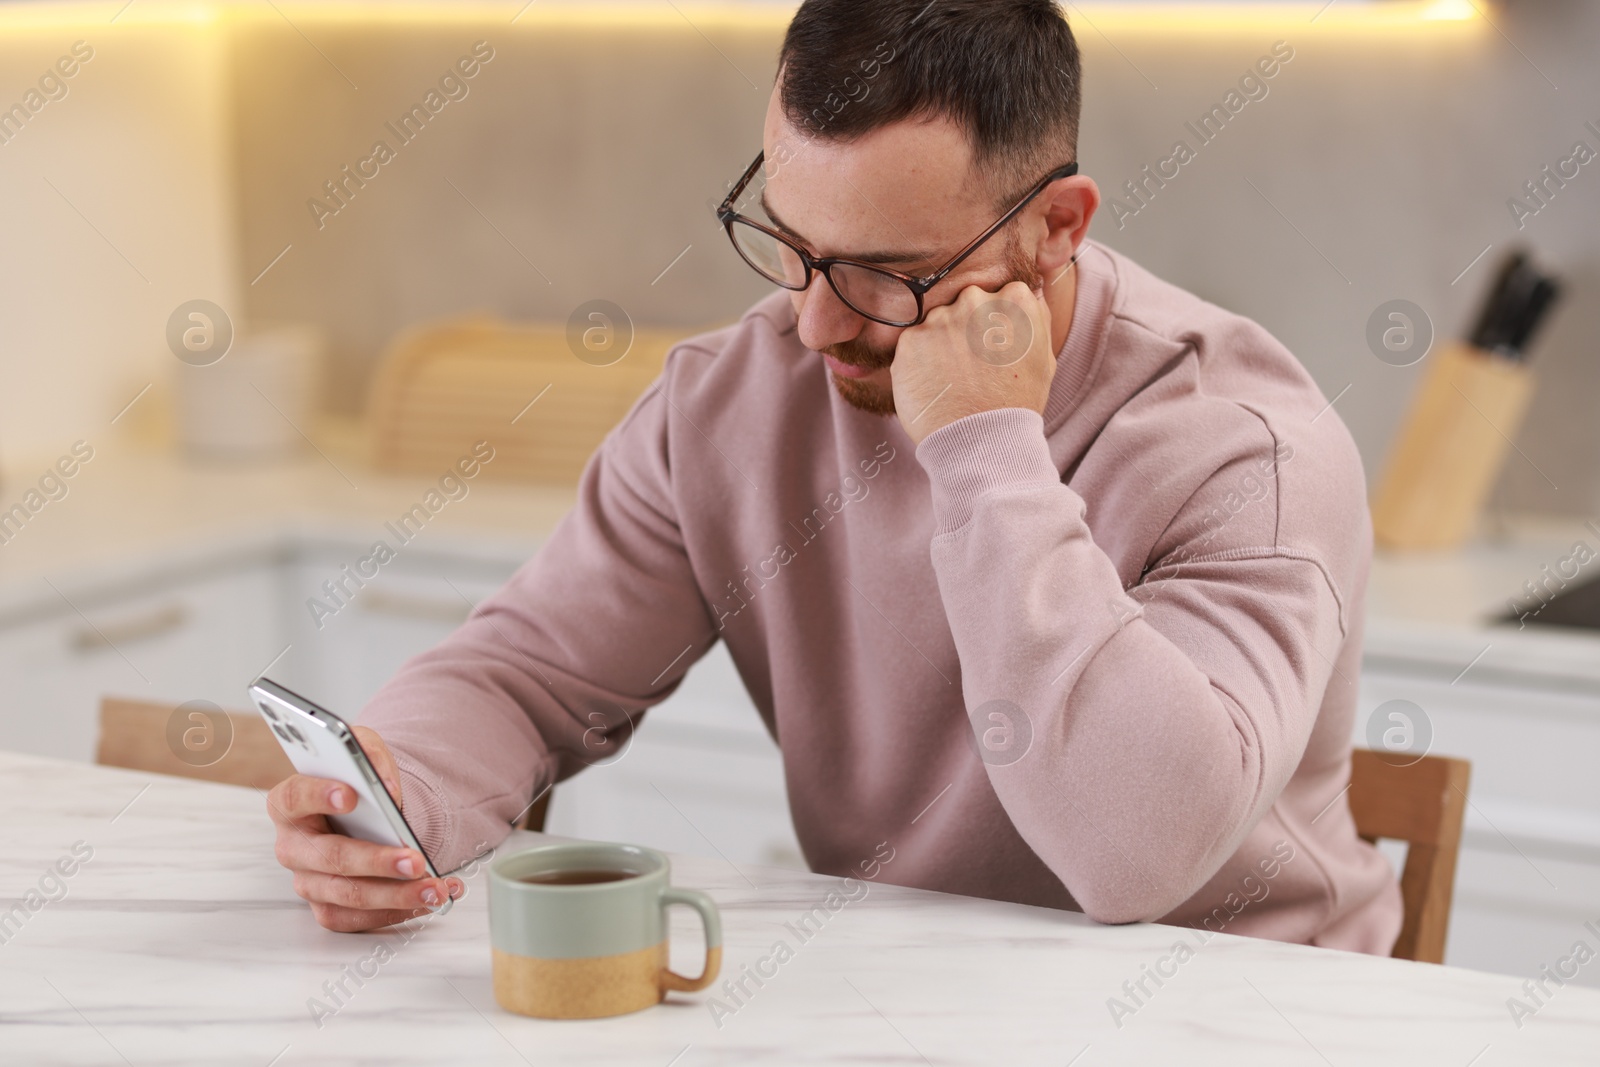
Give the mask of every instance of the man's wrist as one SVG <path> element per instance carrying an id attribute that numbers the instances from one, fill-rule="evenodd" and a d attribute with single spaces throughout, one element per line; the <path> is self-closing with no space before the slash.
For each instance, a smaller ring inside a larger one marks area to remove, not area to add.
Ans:
<path id="1" fill-rule="evenodd" d="M 441 784 L 428 770 L 391 747 L 390 751 L 395 761 L 403 798 L 402 811 L 408 825 L 412 830 L 426 855 L 437 865 L 446 859 L 443 854 L 450 844 L 454 829 L 450 808 Z"/>
<path id="2" fill-rule="evenodd" d="M 967 524 L 978 498 L 994 489 L 1059 484 L 1061 478 L 1050 455 L 1040 414 L 1027 408 L 1004 408 L 964 416 L 932 432 L 917 446 L 916 457 L 930 478 L 937 534 L 952 532 Z"/>

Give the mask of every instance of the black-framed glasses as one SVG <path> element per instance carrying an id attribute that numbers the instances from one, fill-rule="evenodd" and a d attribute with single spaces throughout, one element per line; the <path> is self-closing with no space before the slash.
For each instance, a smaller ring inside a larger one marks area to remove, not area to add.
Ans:
<path id="1" fill-rule="evenodd" d="M 733 207 L 764 162 L 764 151 L 759 154 L 717 210 L 717 215 L 739 255 L 764 278 L 794 292 L 808 289 L 816 272 L 822 274 L 841 301 L 855 312 L 875 322 L 894 327 L 908 327 L 920 324 L 926 316 L 925 295 L 1011 220 L 1052 182 L 1078 173 L 1077 162 L 1060 166 L 1043 177 L 1018 203 L 932 274 L 920 277 L 847 258 L 815 257 L 793 240 L 770 227 L 737 212 Z"/>

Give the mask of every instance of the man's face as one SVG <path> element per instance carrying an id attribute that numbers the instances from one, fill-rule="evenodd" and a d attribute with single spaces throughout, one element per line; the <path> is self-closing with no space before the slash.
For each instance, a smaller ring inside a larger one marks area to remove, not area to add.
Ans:
<path id="1" fill-rule="evenodd" d="M 775 88 L 764 128 L 765 165 L 746 193 L 740 211 L 768 221 L 817 257 L 836 256 L 861 260 L 916 276 L 929 275 L 995 221 L 1002 209 L 994 205 L 992 192 L 971 173 L 971 150 L 962 131 L 947 120 L 901 123 L 880 129 L 849 143 L 825 141 L 786 122 Z M 843 304 L 825 279 L 816 274 L 806 292 L 791 292 L 801 343 L 825 356 L 835 387 L 846 401 L 863 410 L 890 416 L 895 411 L 890 370 L 902 329 L 870 321 Z M 1022 228 L 1029 216 L 1025 211 L 925 295 L 926 310 L 951 302 L 970 284 L 993 291 L 1016 279 L 1036 289 L 1042 282 Z M 760 194 L 765 210 L 754 201 Z"/>

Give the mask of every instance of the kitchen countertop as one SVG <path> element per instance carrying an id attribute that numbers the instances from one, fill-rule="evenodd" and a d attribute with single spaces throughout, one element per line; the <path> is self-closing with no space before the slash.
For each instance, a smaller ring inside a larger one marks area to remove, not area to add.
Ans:
<path id="1" fill-rule="evenodd" d="M 285 545 L 317 538 L 364 545 L 383 534 L 383 525 L 418 503 L 437 477 L 377 473 L 366 466 L 355 448 L 325 441 L 322 453 L 308 452 L 291 460 L 243 464 L 187 461 L 168 449 L 114 440 L 97 447 L 96 457 L 71 480 L 67 497 L 47 504 L 9 544 L 0 544 L 0 624 L 63 608 L 62 594 L 116 586 L 133 573 L 167 572 L 283 551 Z M 1570 630 L 1490 625 L 1527 582 L 1568 556 L 1579 539 L 1600 554 L 1600 536 L 1580 520 L 1526 517 L 1488 522 L 1484 539 L 1461 550 L 1432 553 L 1377 553 L 1369 583 L 1366 642 L 1369 663 L 1397 663 L 1451 679 L 1470 664 L 1473 680 L 1530 681 L 1600 696 L 1600 637 Z M 531 554 L 575 501 L 574 488 L 497 482 L 480 475 L 465 498 L 450 502 L 427 527 L 421 549 L 514 564 Z M 34 465 L 15 464 L 0 485 L 0 509 L 9 508 L 38 476 Z M 1579 575 L 1600 572 L 1600 558 Z"/>
<path id="2" fill-rule="evenodd" d="M 0 551 L 0 622 L 64 606 L 46 579 L 65 593 L 121 584 L 136 573 L 168 572 L 272 554 L 297 541 L 327 539 L 365 546 L 380 537 L 394 540 L 383 528 L 422 500 L 439 477 L 373 471 L 352 449 L 328 445 L 321 453 L 307 452 L 289 459 L 243 463 L 187 460 L 169 450 L 123 443 L 98 446 L 95 457 L 68 482 L 67 496 L 47 504 Z M 466 496 L 448 502 L 429 522 L 407 555 L 433 551 L 519 562 L 532 553 L 576 500 L 575 488 L 495 481 L 486 473 L 467 482 Z M 42 467 L 13 465 L 0 485 L 0 510 L 10 508 L 33 483 Z"/>
<path id="3" fill-rule="evenodd" d="M 1600 992 L 1567 985 L 1519 1028 L 1506 1006 L 1522 979 L 1217 934 L 1178 964 L 1170 947 L 1196 933 L 1157 925 L 1099 926 L 1081 915 L 869 883 L 802 944 L 786 927 L 844 884 L 837 878 L 674 855 L 674 883 L 707 890 L 722 910 L 726 949 L 722 974 L 736 977 L 786 937 L 794 953 L 737 1004 L 720 986 L 640 1013 L 598 1021 L 539 1021 L 506 1014 L 492 1000 L 483 867 L 449 914 L 374 934 L 337 934 L 318 928 L 272 856 L 272 828 L 254 790 L 0 752 L 0 809 L 7 813 L 0 856 L 0 909 L 38 888 L 37 908 L 0 930 L 0 1042 L 6 1061 L 33 1064 L 164 1064 L 553 1063 L 676 1065 L 780 1063 L 1099 1064 L 1590 1064 L 1600 1043 Z M 1168 977 L 1115 1020 L 1107 1002 L 1158 964 Z M 689 916 L 675 917 L 675 966 L 693 974 L 699 941 Z M 45 877 L 58 860 L 91 854 L 64 879 Z M 518 831 L 500 854 L 544 839 Z M 732 1009 L 714 1018 L 712 995 Z"/>
<path id="4" fill-rule="evenodd" d="M 1376 552 L 1369 582 L 1365 654 L 1369 663 L 1404 662 L 1413 670 L 1430 668 L 1449 681 L 1469 667 L 1471 680 L 1518 684 L 1534 680 L 1551 687 L 1600 697 L 1600 631 L 1585 632 L 1569 628 L 1495 623 L 1496 618 L 1509 615 L 1514 601 L 1526 610 L 1539 604 L 1523 590 L 1528 581 L 1538 582 L 1574 557 L 1574 546 L 1581 540 L 1595 556 L 1586 566 L 1568 566 L 1574 584 L 1600 576 L 1600 523 L 1552 517 L 1517 516 L 1486 521 L 1481 539 L 1460 549 L 1440 552 Z"/>

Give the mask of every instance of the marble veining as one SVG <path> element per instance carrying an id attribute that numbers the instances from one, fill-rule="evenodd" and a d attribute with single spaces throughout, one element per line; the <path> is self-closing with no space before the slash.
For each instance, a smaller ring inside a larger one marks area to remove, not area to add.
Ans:
<path id="1" fill-rule="evenodd" d="M 1099 926 L 1077 915 L 875 884 L 802 940 L 794 922 L 840 884 L 835 878 L 674 855 L 674 883 L 706 890 L 723 909 L 726 984 L 637 1014 L 596 1021 L 538 1021 L 502 1013 L 492 998 L 483 867 L 451 914 L 372 934 L 341 935 L 319 929 L 272 858 L 272 831 L 258 792 L 0 752 L 0 1062 L 4 1064 L 488 1064 L 581 1064 L 659 1067 L 776 1063 L 1073 1065 L 1136 1064 L 1413 1065 L 1594 1064 L 1600 1061 L 1600 991 L 1565 986 L 1518 1029 L 1505 1002 L 1521 992 L 1521 979 L 1215 934 L 1136 1005 L 1124 989 L 1188 933 L 1156 925 Z M 674 966 L 695 972 L 701 947 L 692 915 L 673 915 Z M 70 876 L 49 876 L 58 861 L 87 853 Z M 518 832 L 500 850 L 532 845 L 542 836 Z M 1134 1009 L 1113 1017 L 1111 997 Z M 21 902 L 21 921 L 4 917 Z"/>

